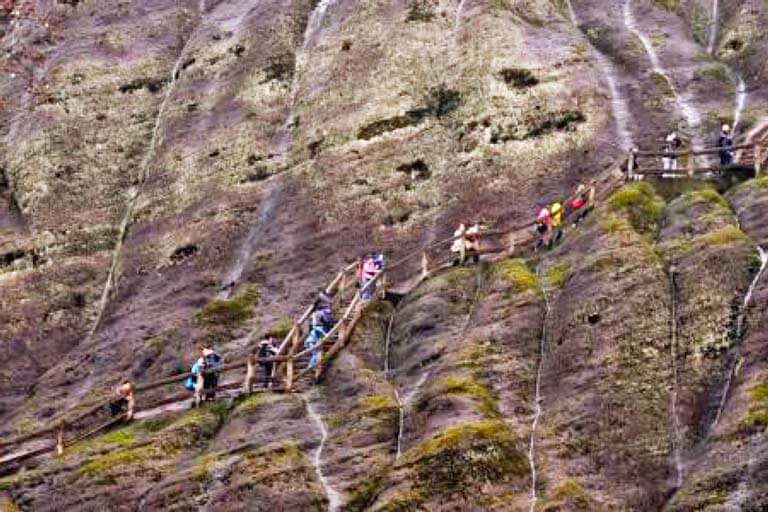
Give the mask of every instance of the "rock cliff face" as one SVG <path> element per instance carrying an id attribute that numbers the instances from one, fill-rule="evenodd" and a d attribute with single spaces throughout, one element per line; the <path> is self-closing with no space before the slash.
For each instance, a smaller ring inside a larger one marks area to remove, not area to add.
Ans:
<path id="1" fill-rule="evenodd" d="M 394 258 L 449 235 L 458 218 L 483 218 L 502 228 L 530 220 L 539 205 L 599 175 L 632 145 L 656 150 L 665 131 L 676 127 L 686 140 L 709 146 L 718 125 L 726 121 L 745 134 L 765 126 L 768 113 L 765 61 L 768 7 L 760 1 L 700 0 L 412 0 L 378 1 L 330 0 L 147 2 L 16 0 L 0 16 L 0 280 L 0 412 L 2 437 L 46 425 L 64 408 L 85 406 L 124 376 L 140 381 L 168 373 L 203 340 L 214 342 L 229 361 L 243 356 L 262 332 L 281 332 L 331 274 L 365 250 L 377 246 Z M 397 301 L 371 307 L 320 386 L 302 395 L 258 394 L 194 411 L 173 410 L 136 421 L 0 480 L 2 510 L 326 510 L 762 510 L 768 507 L 768 384 L 766 318 L 768 284 L 756 246 L 768 247 L 768 187 L 762 177 L 725 191 L 700 183 L 673 192 L 644 183 L 627 185 L 609 197 L 555 249 L 526 259 L 504 259 L 438 274 Z"/>

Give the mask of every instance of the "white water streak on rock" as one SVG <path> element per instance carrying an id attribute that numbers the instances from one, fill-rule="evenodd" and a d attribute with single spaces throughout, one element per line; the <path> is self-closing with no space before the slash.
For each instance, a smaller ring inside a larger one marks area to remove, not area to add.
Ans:
<path id="1" fill-rule="evenodd" d="M 329 502 L 329 512 L 338 512 L 343 504 L 341 494 L 334 490 L 331 486 L 327 478 L 322 471 L 322 453 L 328 437 L 328 432 L 325 424 L 322 418 L 310 400 L 304 398 L 305 403 L 308 416 L 315 424 L 318 430 L 321 435 L 321 439 L 313 458 L 314 467 L 319 481 L 325 492 Z"/>
<path id="2" fill-rule="evenodd" d="M 537 473 L 535 459 L 535 439 L 536 431 L 540 417 L 542 413 L 541 400 L 541 376 L 544 357 L 547 333 L 546 326 L 551 310 L 549 299 L 547 293 L 546 288 L 542 287 L 542 292 L 545 304 L 545 314 L 542 323 L 542 327 L 539 350 L 539 359 L 536 371 L 535 383 L 534 408 L 534 414 L 531 429 L 528 454 L 528 458 L 531 472 L 530 512 L 535 512 L 538 498 L 536 490 L 537 482 Z M 537 275 L 539 274 L 537 268 Z"/>
<path id="3" fill-rule="evenodd" d="M 590 43 L 589 43 L 593 50 L 593 54 L 610 93 L 610 100 L 612 112 L 616 126 L 617 134 L 621 145 L 621 149 L 628 150 L 634 147 L 633 139 L 628 127 L 629 111 L 626 100 L 621 94 L 616 77 L 616 73 L 612 64 L 608 58 Z M 568 6 L 570 18 L 572 23 L 577 29 L 580 26 L 579 21 L 572 4 L 571 0 L 568 0 Z"/>
<path id="4" fill-rule="evenodd" d="M 668 85 L 674 97 L 677 110 L 681 113 L 687 124 L 690 129 L 694 130 L 700 126 L 701 122 L 701 115 L 679 91 L 672 80 L 670 75 L 663 67 L 650 39 L 638 28 L 631 6 L 631 0 L 625 0 L 623 12 L 624 16 L 624 23 L 627 29 L 638 38 L 644 48 L 652 67 L 653 72 L 662 77 Z M 697 136 L 693 136 L 694 145 L 698 145 Z"/>
<path id="5" fill-rule="evenodd" d="M 757 285 L 765 270 L 768 263 L 768 252 L 759 246 L 757 248 L 761 263 L 760 267 L 748 289 L 743 302 L 742 309 L 737 318 L 736 329 L 737 336 L 741 336 L 747 309 Z M 726 381 L 717 412 L 711 428 L 714 429 L 717 425 L 720 419 L 726 404 L 735 371 L 737 366 L 738 352 L 727 375 Z"/>
<path id="6" fill-rule="evenodd" d="M 241 278 L 244 271 L 252 259 L 254 252 L 260 247 L 265 228 L 268 224 L 279 201 L 282 189 L 282 183 L 274 182 L 268 185 L 262 193 L 262 198 L 257 217 L 243 241 L 232 264 L 227 272 L 219 293 L 216 298 L 220 300 L 228 299 Z"/>
<path id="7" fill-rule="evenodd" d="M 719 0 L 713 0 L 712 13 L 709 25 L 708 35 L 708 39 L 707 52 L 711 55 L 714 53 L 717 37 L 719 21 Z"/>
<path id="8" fill-rule="evenodd" d="M 671 304 L 670 350 L 672 373 L 672 388 L 670 394 L 670 411 L 672 418 L 672 441 L 673 459 L 675 467 L 675 488 L 678 489 L 682 486 L 684 477 L 684 468 L 682 463 L 681 450 L 681 425 L 678 408 L 679 388 L 678 357 L 677 314 L 677 297 L 676 286 L 674 278 L 674 270 L 670 270 L 669 276 L 670 282 Z"/>
<path id="9" fill-rule="evenodd" d="M 431 371 L 425 371 L 420 377 L 410 392 L 401 398 L 399 392 L 395 388 L 395 396 L 399 409 L 399 420 L 397 444 L 396 460 L 400 458 L 402 454 L 402 447 L 404 436 L 404 424 L 406 408 L 410 406 L 420 389 L 429 377 L 431 375 Z"/>
<path id="10" fill-rule="evenodd" d="M 284 166 L 288 164 L 288 158 L 293 142 L 293 127 L 295 123 L 295 109 L 298 98 L 301 80 L 306 71 L 309 60 L 309 52 L 316 36 L 320 29 L 327 10 L 337 0 L 320 0 L 309 16 L 303 37 L 302 45 L 296 53 L 294 76 L 289 98 L 289 111 L 284 124 L 282 136 L 278 139 L 277 151 L 282 157 L 282 162 Z"/>

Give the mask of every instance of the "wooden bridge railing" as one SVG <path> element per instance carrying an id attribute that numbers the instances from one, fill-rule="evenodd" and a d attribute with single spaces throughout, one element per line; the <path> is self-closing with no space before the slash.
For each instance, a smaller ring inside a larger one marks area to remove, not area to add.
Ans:
<path id="1" fill-rule="evenodd" d="M 313 306 L 307 307 L 293 324 L 281 342 L 274 357 L 258 358 L 251 354 L 240 361 L 223 365 L 220 371 L 221 375 L 245 369 L 245 378 L 220 385 L 218 389 L 242 388 L 243 393 L 252 393 L 257 364 L 272 363 L 272 380 L 282 382 L 282 387 L 272 391 L 292 391 L 298 381 L 307 377 L 319 378 L 327 367 L 327 363 L 346 346 L 366 307 L 374 301 L 363 299 L 363 294 L 375 286 L 380 286 L 380 293 L 386 292 L 387 276 L 397 269 L 415 269 L 415 275 L 406 275 L 404 281 L 414 286 L 435 272 L 450 266 L 447 261 L 453 258 L 446 249 L 457 237 L 452 236 L 432 243 L 397 259 L 357 290 L 347 304 L 348 290 L 356 285 L 355 271 L 356 263 L 348 265 L 338 272 L 324 290 L 333 297 L 333 306 L 342 313 L 328 334 L 313 347 L 300 350 L 304 325 L 312 314 Z M 0 448 L 17 448 L 34 439 L 51 439 L 51 443 L 17 454 L 6 454 L 0 461 L 4 464 L 17 462 L 49 452 L 62 453 L 64 448 L 95 434 L 134 414 L 133 408 L 126 413 L 119 415 L 84 432 L 79 431 L 87 427 L 81 424 L 105 411 L 110 401 L 105 398 L 81 412 L 67 411 L 51 425 L 27 434 L 0 441 Z M 501 230 L 482 232 L 480 254 L 505 254 L 513 256 L 525 254 L 534 240 L 533 223 L 529 222 Z M 627 168 L 627 162 L 623 161 L 618 167 L 613 166 L 590 185 L 598 191 L 593 201 L 600 201 L 624 183 L 624 176 L 619 170 Z M 137 385 L 133 391 L 131 402 L 135 404 L 137 396 L 164 386 L 175 385 L 191 376 L 190 371 Z M 161 400 L 144 409 L 150 409 L 179 400 L 178 396 Z M 317 362 L 313 366 L 308 364 L 313 354 L 317 354 Z M 74 438 L 65 439 L 66 431 L 75 432 Z M 441 258 L 436 253 L 446 256 Z"/>
<path id="2" fill-rule="evenodd" d="M 696 175 L 707 174 L 721 170 L 719 165 L 714 167 L 696 157 L 710 157 L 721 153 L 724 148 L 714 147 L 709 148 L 693 149 L 678 151 L 672 153 L 661 151 L 647 151 L 634 149 L 628 154 L 627 173 L 629 179 L 637 179 L 646 176 L 675 177 L 692 177 Z M 736 144 L 730 148 L 734 156 L 734 164 L 740 165 L 754 166 L 756 176 L 760 174 L 768 161 L 768 129 L 749 140 L 745 140 Z M 685 160 L 684 167 L 675 169 L 665 169 L 659 165 L 659 159 L 671 156 Z M 652 165 L 647 165 L 648 160 L 652 160 Z M 703 163 L 708 165 L 698 165 Z"/>

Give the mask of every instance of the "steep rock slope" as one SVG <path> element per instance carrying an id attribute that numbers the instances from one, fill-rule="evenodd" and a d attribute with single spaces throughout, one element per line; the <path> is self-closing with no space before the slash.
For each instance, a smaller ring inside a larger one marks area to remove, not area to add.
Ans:
<path id="1" fill-rule="evenodd" d="M 612 93 L 588 39 L 616 73 L 617 91 L 626 97 L 636 143 L 654 148 L 659 134 L 674 125 L 704 140 L 718 123 L 735 119 L 733 84 L 718 58 L 743 75 L 750 90 L 743 128 L 758 126 L 764 116 L 761 45 L 765 6 L 758 2 L 723 2 L 722 28 L 711 58 L 688 16 L 692 2 L 631 1 L 634 23 L 623 24 L 613 2 L 573 0 L 579 31 L 574 30 L 566 1 L 294 1 L 146 4 L 22 2 L 2 22 L 0 145 L 0 343 L 13 357 L 0 361 L 0 431 L 22 433 L 53 420 L 64 407 L 85 406 L 125 375 L 139 381 L 168 373 L 202 341 L 214 341 L 230 361 L 244 355 L 263 332 L 283 333 L 318 285 L 358 252 L 376 245 L 394 257 L 448 234 L 458 217 L 481 217 L 503 226 L 530 219 L 536 204 L 600 173 L 620 152 Z M 376 304 L 318 390 L 307 396 L 257 396 L 199 411 L 145 420 L 88 443 L 59 459 L 30 463 L 27 472 L 0 481 L 0 504 L 28 509 L 324 509 L 342 504 L 350 510 L 449 509 L 545 510 L 760 508 L 765 503 L 763 319 L 765 281 L 756 281 L 750 308 L 740 307 L 755 269 L 754 242 L 764 245 L 765 181 L 756 180 L 730 193 L 725 200 L 712 191 L 690 193 L 666 205 L 647 186 L 631 186 L 616 194 L 556 250 L 528 261 L 510 260 L 435 276 L 395 305 Z M 675 88 L 647 66 L 651 57 L 632 29 L 648 35 Z M 704 115 L 699 129 L 688 129 L 680 98 Z M 748 45 L 730 43 L 749 28 Z M 743 310 L 745 333 L 734 328 Z"/>

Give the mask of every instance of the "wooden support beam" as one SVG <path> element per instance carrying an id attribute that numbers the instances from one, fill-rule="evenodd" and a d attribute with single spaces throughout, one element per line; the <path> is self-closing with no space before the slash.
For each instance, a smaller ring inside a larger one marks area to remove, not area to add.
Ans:
<path id="1" fill-rule="evenodd" d="M 251 394 L 253 390 L 253 384 L 255 377 L 255 358 L 253 354 L 248 356 L 246 364 L 246 374 L 243 385 L 243 390 L 242 390 L 244 394 Z"/>
<path id="2" fill-rule="evenodd" d="M 421 271 L 421 279 L 425 279 L 428 277 L 429 273 L 428 266 L 429 268 L 429 260 L 426 252 L 422 252 Z"/>
<path id="3" fill-rule="evenodd" d="M 58 429 L 57 434 L 56 450 L 56 454 L 59 456 L 63 455 L 64 449 L 64 437 L 65 423 L 61 422 Z"/>
<path id="4" fill-rule="evenodd" d="M 687 162 L 687 174 L 689 177 L 693 177 L 695 173 L 696 168 L 695 165 L 695 154 L 691 153 L 688 157 Z"/>
<path id="5" fill-rule="evenodd" d="M 762 170 L 762 147 L 760 143 L 756 143 L 754 147 L 754 161 L 755 177 L 759 176 Z"/>

